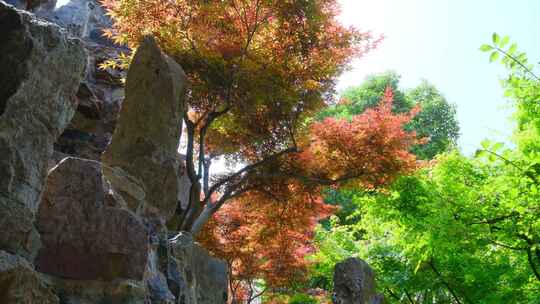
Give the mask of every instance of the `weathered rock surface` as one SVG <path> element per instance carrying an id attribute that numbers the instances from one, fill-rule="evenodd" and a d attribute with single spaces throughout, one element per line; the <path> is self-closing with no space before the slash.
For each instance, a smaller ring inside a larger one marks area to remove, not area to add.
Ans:
<path id="1" fill-rule="evenodd" d="M 70 279 L 85 280 L 99 280 L 110 281 L 116 279 L 125 279 L 142 280 L 146 265 L 148 252 L 148 236 L 145 228 L 140 219 L 127 210 L 107 206 L 102 179 L 100 162 L 73 158 L 67 158 L 62 161 L 50 172 L 47 182 L 47 188 L 39 208 L 36 225 L 43 244 L 36 260 L 36 268 L 44 273 Z"/>
<path id="2" fill-rule="evenodd" d="M 60 300 L 60 304 L 154 304 L 148 300 L 148 293 L 143 282 L 130 280 L 100 281 L 67 280 L 53 277 L 47 278 L 54 287 L 54 290 Z"/>
<path id="3" fill-rule="evenodd" d="M 192 241 L 192 236 L 188 233 L 184 233 L 172 248 L 172 251 L 168 260 L 166 275 L 168 284 L 171 291 L 177 299 L 178 303 L 196 303 L 200 304 L 205 303 L 223 304 L 227 302 L 228 279 L 228 271 L 225 262 L 210 256 L 208 252 Z"/>
<path id="4" fill-rule="evenodd" d="M 82 78 L 85 64 L 86 55 L 80 40 L 68 38 L 65 32 L 56 25 L 37 19 L 32 15 L 14 8 L 0 1 L 0 86 L 0 162 L 0 248 L 10 252 L 31 256 L 36 247 L 37 236 L 32 226 L 34 215 L 40 200 L 47 172 L 47 163 L 52 151 L 56 137 L 60 135 L 71 119 L 77 106 L 75 94 Z"/>
<path id="5" fill-rule="evenodd" d="M 128 77 L 126 106 L 122 106 L 125 94 L 120 79 L 125 75 L 111 69 L 101 70 L 98 65 L 125 50 L 100 36 L 101 29 L 111 24 L 96 0 L 72 0 L 65 5 L 56 7 L 56 0 L 7 0 L 63 27 L 82 40 L 70 39 L 59 27 L 38 19 L 28 13 L 17 11 L 0 0 L 0 144 L 0 269 L 0 303 L 91 304 L 99 303 L 140 304 L 217 304 L 227 302 L 227 268 L 223 261 L 212 258 L 187 235 L 172 248 L 166 246 L 167 234 L 164 224 L 174 213 L 178 201 L 186 205 L 190 187 L 182 168 L 183 162 L 177 153 L 182 121 L 185 78 L 180 67 L 158 49 L 152 40 L 145 41 Z M 103 164 L 98 161 L 119 125 Z M 47 187 L 43 194 L 44 182 L 48 172 Z M 31 264 L 36 254 L 35 267 Z"/>
<path id="6" fill-rule="evenodd" d="M 349 258 L 342 262 L 337 264 L 336 264 L 334 272 L 334 283 L 333 304 L 380 304 L 384 303 L 383 295 L 377 294 L 375 284 L 375 276 L 374 272 L 366 262 L 357 258 Z"/>
<path id="7" fill-rule="evenodd" d="M 18 9 L 26 10 L 30 11 L 31 9 L 32 11 L 39 10 L 48 10 L 53 9 L 56 3 L 56 0 L 6 0 L 5 2 L 11 5 L 12 5 Z"/>
<path id="8" fill-rule="evenodd" d="M 112 45 L 110 41 L 109 41 L 102 36 L 102 30 L 111 26 L 111 20 L 105 15 L 104 10 L 99 4 L 98 1 L 90 0 L 71 0 L 63 5 L 47 10 L 42 9 L 37 12 L 38 15 L 58 24 L 69 31 L 71 35 L 82 38 L 88 41 L 93 41 L 104 44 Z M 40 0 L 44 1 L 48 0 Z"/>
<path id="9" fill-rule="evenodd" d="M 125 72 L 108 68 L 104 69 L 100 68 L 101 63 L 118 56 L 120 52 L 129 53 L 128 49 L 114 44 L 102 35 L 102 29 L 110 27 L 111 21 L 100 5 L 98 0 L 71 0 L 64 4 L 55 6 L 43 5 L 31 10 L 39 16 L 59 25 L 66 29 L 71 35 L 81 38 L 88 53 L 86 73 L 77 93 L 79 104 L 72 121 L 55 144 L 55 150 L 64 154 L 91 159 L 98 160 L 109 142 L 113 133 L 124 96 L 124 89 L 120 79 L 125 78 Z M 27 0 L 9 0 L 13 2 L 20 2 L 27 6 Z M 52 3 L 56 0 L 48 0 Z"/>
<path id="10" fill-rule="evenodd" d="M 141 42 L 128 72 L 126 87 L 126 97 L 123 103 L 120 117 L 111 142 L 102 156 L 102 162 L 113 170 L 105 169 L 104 174 L 115 189 L 119 190 L 133 211 L 152 217 L 160 217 L 165 221 L 171 218 L 176 210 L 180 188 L 180 158 L 177 151 L 181 132 L 183 110 L 183 101 L 186 82 L 184 73 L 180 66 L 161 51 L 153 39 L 148 37 Z"/>
<path id="11" fill-rule="evenodd" d="M 55 304 L 59 303 L 59 299 L 53 293 L 50 287 L 45 284 L 39 276 L 33 269 L 31 264 L 26 260 L 19 256 L 10 254 L 4 251 L 0 251 L 0 303 L 5 304 Z"/>

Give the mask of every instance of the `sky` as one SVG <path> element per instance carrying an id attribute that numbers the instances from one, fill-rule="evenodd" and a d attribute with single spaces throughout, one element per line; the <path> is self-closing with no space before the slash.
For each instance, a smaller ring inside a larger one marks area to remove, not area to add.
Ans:
<path id="1" fill-rule="evenodd" d="M 413 88 L 424 78 L 433 84 L 441 91 L 448 101 L 456 105 L 458 119 L 461 127 L 460 148 L 466 154 L 473 154 L 482 140 L 488 138 L 492 140 L 508 142 L 512 132 L 513 125 L 509 118 L 512 112 L 510 102 L 503 97 L 500 81 L 506 74 L 504 67 L 497 63 L 489 63 L 488 55 L 477 50 L 481 44 L 490 42 L 492 33 L 497 31 L 501 36 L 509 35 L 512 42 L 516 42 L 521 50 L 527 53 L 531 62 L 540 62 L 540 0 L 339 0 L 342 6 L 341 21 L 348 25 L 353 25 L 362 30 L 370 30 L 375 34 L 382 34 L 386 37 L 378 48 L 353 63 L 352 70 L 341 77 L 338 84 L 340 91 L 349 86 L 360 84 L 367 75 L 393 70 L 402 76 L 401 85 L 405 88 Z"/>

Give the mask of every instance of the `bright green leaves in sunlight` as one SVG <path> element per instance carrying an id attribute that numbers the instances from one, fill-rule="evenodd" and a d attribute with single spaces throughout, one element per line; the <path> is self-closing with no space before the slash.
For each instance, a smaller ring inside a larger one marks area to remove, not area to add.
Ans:
<path id="1" fill-rule="evenodd" d="M 311 287 L 329 288 L 331 281 L 331 268 L 343 257 L 358 256 L 364 259 L 376 270 L 378 289 L 384 293 L 387 303 L 483 303 L 540 303 L 540 81 L 535 73 L 536 67 L 528 63 L 527 54 L 518 51 L 517 44 L 511 44 L 509 37 L 493 34 L 491 44 L 481 45 L 480 50 L 488 53 L 491 61 L 499 61 L 509 70 L 509 76 L 502 82 L 506 96 L 511 99 L 516 109 L 514 117 L 517 126 L 514 132 L 515 146 L 484 140 L 473 157 L 467 157 L 456 151 L 439 150 L 431 161 L 413 174 L 400 177 L 390 186 L 384 189 L 365 191 L 361 189 L 333 189 L 325 196 L 328 202 L 342 207 L 334 217 L 319 228 L 315 239 L 318 251 L 311 256 L 313 262 Z M 336 107 L 331 115 L 342 115 L 361 107 L 361 103 L 354 100 Z M 349 96 L 361 95 L 363 100 L 368 100 L 365 86 L 348 91 Z M 430 99 L 425 97 L 426 89 L 414 94 L 414 100 Z M 435 119 L 437 113 L 428 111 L 431 118 Z M 429 102 L 422 105 L 429 110 Z"/>

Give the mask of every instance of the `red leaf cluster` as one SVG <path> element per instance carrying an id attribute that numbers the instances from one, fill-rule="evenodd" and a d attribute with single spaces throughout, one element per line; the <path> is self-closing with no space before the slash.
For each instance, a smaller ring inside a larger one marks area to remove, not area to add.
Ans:
<path id="1" fill-rule="evenodd" d="M 320 194 L 322 185 L 337 185 L 345 183 L 354 183 L 363 187 L 377 187 L 388 183 L 395 177 L 416 167 L 415 157 L 408 150 L 417 140 L 415 134 L 403 130 L 404 125 L 412 119 L 419 109 L 403 114 L 392 113 L 392 90 L 388 89 L 379 106 L 349 120 L 328 119 L 313 123 L 300 152 L 291 155 L 280 162 L 273 163 L 263 171 L 258 179 L 251 179 L 251 190 L 222 207 L 201 236 L 200 241 L 217 256 L 228 261 L 232 274 L 231 289 L 236 298 L 245 302 L 249 295 L 250 284 L 256 279 L 263 279 L 269 288 L 290 286 L 291 282 L 303 280 L 306 270 L 305 256 L 313 250 L 311 243 L 313 230 L 319 220 L 330 215 L 333 209 L 322 201 Z"/>
<path id="2" fill-rule="evenodd" d="M 412 145 L 422 142 L 416 138 L 416 133 L 406 131 L 404 127 L 421 109 L 415 108 L 408 113 L 396 114 L 392 113 L 393 91 L 388 87 L 379 105 L 375 108 L 366 110 L 363 114 L 353 116 L 351 120 L 344 119 L 328 118 L 321 122 L 312 123 L 309 137 L 310 141 L 307 146 L 297 157 L 297 161 L 306 172 L 305 174 L 322 181 L 328 180 L 336 182 L 343 182 L 354 181 L 358 186 L 369 187 L 376 187 L 388 183 L 397 175 L 412 169 L 416 167 L 416 157 L 408 151 Z"/>

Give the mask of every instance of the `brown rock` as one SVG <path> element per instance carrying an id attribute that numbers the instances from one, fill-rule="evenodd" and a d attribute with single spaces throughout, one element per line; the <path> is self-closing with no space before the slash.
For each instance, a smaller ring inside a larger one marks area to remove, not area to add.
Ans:
<path id="1" fill-rule="evenodd" d="M 177 150 L 180 136 L 184 106 L 185 75 L 180 66 L 162 52 L 152 38 L 146 37 L 138 48 L 128 72 L 126 87 L 126 97 L 123 103 L 117 126 L 110 144 L 102 157 L 102 162 L 113 169 L 104 171 L 105 175 L 115 189 L 135 188 L 131 186 L 122 185 L 124 180 L 137 186 L 145 193 L 144 197 L 133 197 L 133 193 L 125 192 L 121 194 L 132 198 L 124 197 L 132 209 L 144 215 L 161 218 L 164 222 L 172 217 L 176 209 L 180 187 L 180 158 Z M 124 176 L 122 180 L 112 175 Z"/>
<path id="2" fill-rule="evenodd" d="M 10 254 L 4 251 L 0 251 L 0 303 L 5 304 L 55 304 L 59 303 L 59 299 L 53 294 L 49 286 L 45 285 L 37 273 L 33 269 L 30 263 L 24 259 L 18 256 Z"/>
<path id="3" fill-rule="evenodd" d="M 72 158 L 65 158 L 50 173 L 47 182 L 47 188 L 37 216 L 37 228 L 41 235 L 43 245 L 36 260 L 36 266 L 39 271 L 64 278 L 83 280 L 111 280 L 120 278 L 127 279 L 142 280 L 147 261 L 148 249 L 148 236 L 144 226 L 137 217 L 127 210 L 107 206 L 105 202 L 107 194 L 103 191 L 101 165 L 95 161 Z"/>

